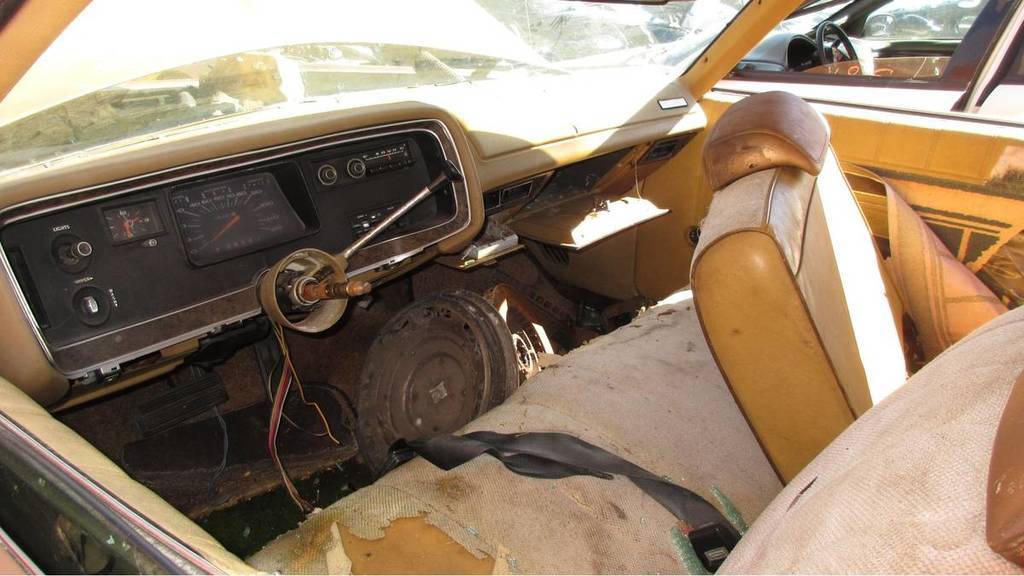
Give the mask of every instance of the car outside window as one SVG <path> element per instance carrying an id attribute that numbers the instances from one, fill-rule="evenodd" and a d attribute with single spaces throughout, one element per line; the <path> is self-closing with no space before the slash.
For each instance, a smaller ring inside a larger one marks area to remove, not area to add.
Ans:
<path id="1" fill-rule="evenodd" d="M 975 21 L 986 2 L 982 0 L 895 0 L 870 13 L 865 20 L 863 38 L 874 40 L 962 40 Z"/>
<path id="2" fill-rule="evenodd" d="M 972 87 L 971 82 L 1004 32 L 1004 24 L 1019 3 L 1005 0 L 853 0 L 847 3 L 822 3 L 820 12 L 813 4 L 805 4 L 751 50 L 718 86 L 723 89 L 746 91 L 787 90 L 809 99 L 896 109 L 935 112 L 975 112 L 964 108 L 964 93 Z M 1015 75 L 1006 74 L 1005 84 L 1011 84 Z M 806 29 L 806 20 L 819 22 Z M 822 12 L 829 13 L 825 19 L 816 17 Z"/>

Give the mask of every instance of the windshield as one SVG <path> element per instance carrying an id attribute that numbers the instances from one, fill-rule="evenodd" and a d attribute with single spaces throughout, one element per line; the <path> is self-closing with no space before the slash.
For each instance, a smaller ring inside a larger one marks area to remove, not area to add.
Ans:
<path id="1" fill-rule="evenodd" d="M 94 0 L 58 39 L 0 105 L 0 171 L 49 160 L 75 152 L 120 144 L 198 123 L 264 109 L 329 99 L 345 104 L 345 95 L 403 90 L 423 86 L 526 80 L 542 76 L 565 77 L 625 67 L 678 76 L 741 10 L 747 0 L 697 0 L 652 6 L 555 0 L 376 0 L 264 2 L 253 0 L 185 0 L 157 4 L 127 0 Z"/>

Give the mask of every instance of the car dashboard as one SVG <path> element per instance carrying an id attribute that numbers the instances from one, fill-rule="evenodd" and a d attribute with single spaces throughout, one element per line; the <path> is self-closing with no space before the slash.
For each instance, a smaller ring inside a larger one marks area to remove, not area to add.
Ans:
<path id="1" fill-rule="evenodd" d="M 459 155 L 445 126 L 435 119 L 384 126 L 283 146 L 68 195 L 8 213 L 2 235 L 7 263 L 17 280 L 39 334 L 56 369 L 70 378 L 113 371 L 124 362 L 261 312 L 252 291 L 256 278 L 279 258 L 303 246 L 337 253 L 428 183 L 446 159 L 459 164 Z M 385 234 L 353 257 L 350 275 L 393 265 L 466 228 L 471 220 L 466 183 L 451 183 L 391 226 Z"/>
<path id="2" fill-rule="evenodd" d="M 248 118 L 218 129 L 147 142 L 129 151 L 102 151 L 89 157 L 34 167 L 0 185 L 0 241 L 4 272 L 0 314 L 10 321 L 9 349 L 0 355 L 3 375 L 45 405 L 67 400 L 69 390 L 109 388 L 115 382 L 154 377 L 156 369 L 195 351 L 198 343 L 262 313 L 256 290 L 262 274 L 283 257 L 299 249 L 314 248 L 336 255 L 426 186 L 449 160 L 466 176 L 423 201 L 348 260 L 348 278 L 378 282 L 396 276 L 439 256 L 466 267 L 466 253 L 496 228 L 487 222 L 507 224 L 509 215 L 551 202 L 554 197 L 589 195 L 608 181 L 631 184 L 637 176 L 637 160 L 668 137 L 673 154 L 685 140 L 671 139 L 701 130 L 706 121 L 702 111 L 674 83 L 639 100 L 593 101 L 597 116 L 547 122 L 524 106 L 498 121 L 492 109 L 444 97 L 438 102 L 405 102 Z M 628 122 L 600 120 L 617 107 L 634 111 Z M 665 160 L 643 164 L 640 178 Z M 516 238 L 503 227 L 498 240 Z M 682 104 L 673 108 L 658 104 L 666 99 Z M 545 240 L 534 231 L 521 236 Z"/>

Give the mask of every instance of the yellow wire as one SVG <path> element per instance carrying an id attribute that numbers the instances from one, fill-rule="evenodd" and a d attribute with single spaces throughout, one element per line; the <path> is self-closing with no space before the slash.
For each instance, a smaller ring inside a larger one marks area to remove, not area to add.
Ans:
<path id="1" fill-rule="evenodd" d="M 308 401 L 305 396 L 303 387 L 297 372 L 292 362 L 289 349 L 285 337 L 283 329 L 279 324 L 272 323 L 273 328 L 279 344 L 284 360 L 290 371 L 293 379 L 298 388 L 301 400 L 308 406 L 312 407 L 317 413 L 322 422 L 327 435 L 335 444 L 340 446 L 341 442 L 334 436 L 328 421 L 318 403 L 314 401 Z"/>

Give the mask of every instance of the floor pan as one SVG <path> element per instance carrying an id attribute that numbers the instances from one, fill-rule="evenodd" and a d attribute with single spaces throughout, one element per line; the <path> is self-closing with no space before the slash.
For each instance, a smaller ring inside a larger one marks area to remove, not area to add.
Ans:
<path id="1" fill-rule="evenodd" d="M 175 427 L 165 432 L 127 444 L 123 449 L 122 462 L 127 472 L 161 495 L 177 508 L 191 517 L 199 517 L 267 492 L 281 484 L 279 472 L 267 455 L 267 434 L 270 404 L 262 402 L 222 415 L 211 410 L 208 418 Z M 296 394 L 290 401 L 286 411 L 294 424 L 283 422 L 278 438 L 278 449 L 292 479 L 299 480 L 351 458 L 356 452 L 355 442 L 349 430 L 351 423 L 342 416 L 346 411 L 326 388 L 307 386 L 307 396 L 324 407 L 338 445 L 323 434 L 323 426 L 312 409 L 301 404 Z"/>

